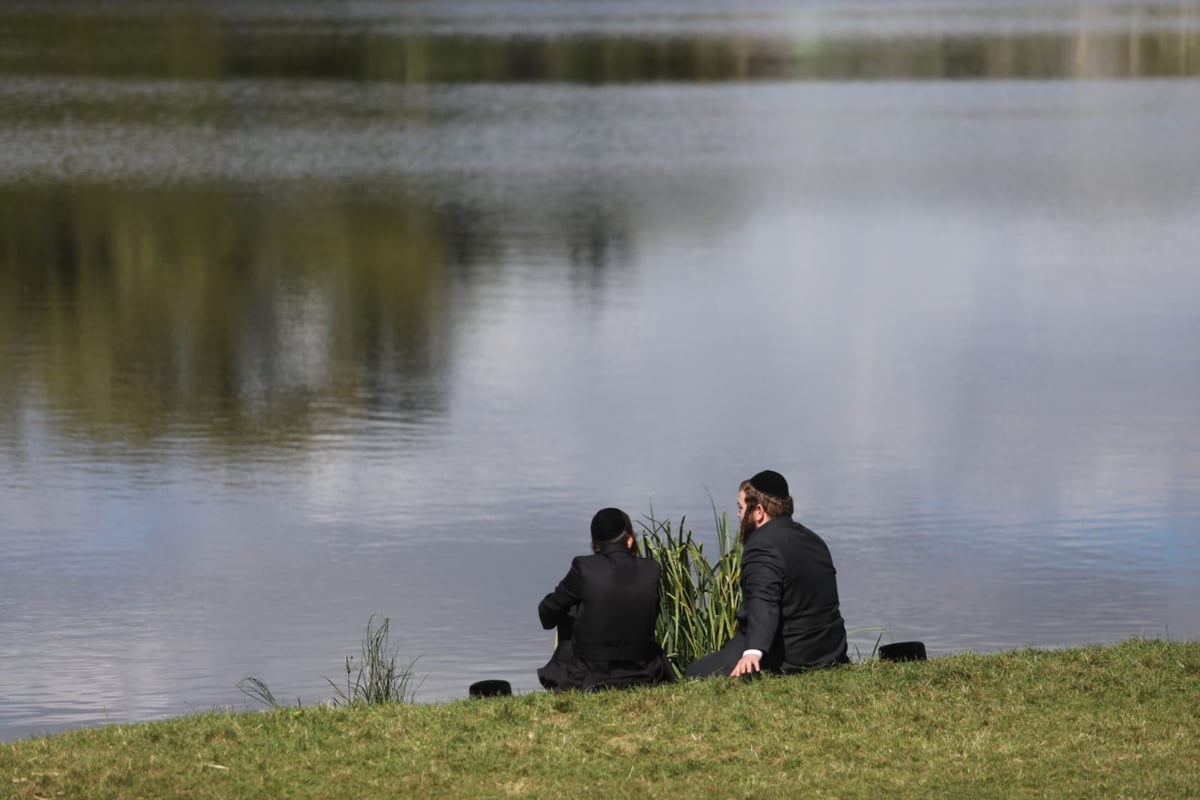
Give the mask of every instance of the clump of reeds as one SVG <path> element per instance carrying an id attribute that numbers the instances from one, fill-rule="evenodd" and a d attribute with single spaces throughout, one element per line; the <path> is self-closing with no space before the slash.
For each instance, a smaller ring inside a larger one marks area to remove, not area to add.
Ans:
<path id="1" fill-rule="evenodd" d="M 396 651 L 388 647 L 389 617 L 384 617 L 380 625 L 376 628 L 373 615 L 369 618 L 361 646 L 361 658 L 357 660 L 352 656 L 346 656 L 344 670 L 344 687 L 326 677 L 335 694 L 328 702 L 334 707 L 412 702 L 419 685 L 413 686 L 415 658 L 402 668 L 398 668 Z M 239 682 L 238 687 L 246 695 L 274 709 L 282 707 L 264 681 L 252 675 Z"/>
<path id="2" fill-rule="evenodd" d="M 352 656 L 345 657 L 345 689 L 328 679 L 337 696 L 330 701 L 334 706 L 367 705 L 410 702 L 413 698 L 417 687 L 411 687 L 415 658 L 402 668 L 396 667 L 396 651 L 387 649 L 389 618 L 385 617 L 378 628 L 373 628 L 374 614 L 368 621 L 361 648 L 361 659 L 356 665 Z"/>
<path id="3" fill-rule="evenodd" d="M 718 650 L 732 637 L 736 626 L 736 613 L 742 598 L 739 580 L 741 546 L 729 531 L 727 514 L 717 514 L 714 506 L 714 520 L 716 528 L 716 554 L 711 561 L 704 551 L 704 543 L 696 541 L 692 531 L 685 527 L 685 518 L 680 519 L 678 528 L 669 521 L 656 520 L 652 509 L 646 521 L 640 522 L 646 554 L 661 564 L 660 609 L 657 625 L 657 635 L 673 667 L 679 674 L 701 655 Z"/>

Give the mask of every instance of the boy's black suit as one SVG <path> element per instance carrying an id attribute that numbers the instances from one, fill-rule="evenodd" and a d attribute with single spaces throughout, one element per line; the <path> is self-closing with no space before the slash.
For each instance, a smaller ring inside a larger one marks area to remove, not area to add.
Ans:
<path id="1" fill-rule="evenodd" d="M 655 637 L 655 625 L 658 614 L 660 566 L 655 560 L 640 557 L 623 542 L 602 545 L 598 554 L 573 558 L 570 570 L 554 590 L 539 603 L 538 614 L 544 629 L 557 628 L 559 633 L 558 646 L 549 662 L 537 672 L 539 679 L 546 688 L 560 691 L 572 688 L 581 690 L 666 682 L 674 679 L 674 673 Z"/>

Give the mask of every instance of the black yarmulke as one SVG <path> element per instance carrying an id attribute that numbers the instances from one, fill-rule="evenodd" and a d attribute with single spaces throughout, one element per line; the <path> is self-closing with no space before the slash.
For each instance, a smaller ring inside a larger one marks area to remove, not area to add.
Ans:
<path id="1" fill-rule="evenodd" d="M 753 476 L 749 482 L 754 489 L 763 494 L 779 498 L 789 498 L 789 488 L 786 480 L 780 473 L 770 470 L 764 470 Z"/>
<path id="2" fill-rule="evenodd" d="M 591 523 L 591 538 L 593 542 L 608 542 L 626 532 L 626 515 L 618 508 L 609 507 L 602 509 L 595 514 Z"/>

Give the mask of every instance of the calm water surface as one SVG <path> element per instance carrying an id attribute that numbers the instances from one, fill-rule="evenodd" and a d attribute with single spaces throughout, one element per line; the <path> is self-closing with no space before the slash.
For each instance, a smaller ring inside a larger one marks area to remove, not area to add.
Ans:
<path id="1" fill-rule="evenodd" d="M 737 481 L 766 466 L 790 477 L 800 518 L 826 536 L 839 566 L 844 613 L 851 628 L 886 627 L 885 640 L 923 639 L 933 654 L 1200 635 L 1200 15 L 1194 4 L 630 2 L 0 3 L 0 552 L 0 739 L 251 704 L 236 683 L 257 675 L 283 700 L 325 700 L 371 615 L 387 616 L 403 660 L 416 657 L 420 701 L 462 698 L 470 681 L 497 676 L 529 692 L 552 643 L 533 611 L 586 543 L 589 516 L 604 504 L 678 519 L 711 536 L 713 512 L 732 512 Z M 860 630 L 851 638 L 866 655 L 879 633 Z"/>

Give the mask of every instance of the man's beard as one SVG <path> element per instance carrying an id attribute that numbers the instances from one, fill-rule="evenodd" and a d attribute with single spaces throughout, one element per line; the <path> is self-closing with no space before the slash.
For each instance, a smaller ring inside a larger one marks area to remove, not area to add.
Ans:
<path id="1" fill-rule="evenodd" d="M 757 526 L 752 516 L 747 512 L 740 521 L 739 530 L 739 542 L 744 545 L 751 533 L 756 530 Z"/>

